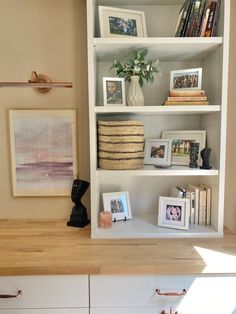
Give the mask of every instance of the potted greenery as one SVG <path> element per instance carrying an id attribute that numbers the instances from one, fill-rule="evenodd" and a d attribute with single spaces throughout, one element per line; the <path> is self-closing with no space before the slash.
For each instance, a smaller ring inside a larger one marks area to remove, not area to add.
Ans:
<path id="1" fill-rule="evenodd" d="M 127 97 L 127 103 L 131 106 L 144 105 L 144 99 L 141 87 L 144 85 L 144 81 L 153 83 L 155 77 L 154 74 L 156 73 L 160 73 L 159 64 L 159 60 L 153 61 L 148 56 L 148 49 L 135 49 L 131 55 L 125 58 L 122 62 L 117 58 L 115 59 L 111 68 L 116 70 L 117 76 L 125 78 L 125 81 L 130 81 L 131 83 L 129 91 Z"/>

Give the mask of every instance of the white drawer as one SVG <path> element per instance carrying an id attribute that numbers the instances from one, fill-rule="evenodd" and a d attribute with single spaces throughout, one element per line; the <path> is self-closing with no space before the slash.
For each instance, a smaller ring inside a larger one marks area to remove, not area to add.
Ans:
<path id="1" fill-rule="evenodd" d="M 65 307 L 68 308 L 89 307 L 88 276 L 82 276 L 12 276 L 0 277 L 0 294 L 7 294 L 14 295 L 20 290 L 22 291 L 22 295 L 14 298 L 0 298 L 0 308 L 42 308 L 61 308 Z"/>
<path id="2" fill-rule="evenodd" d="M 3 314 L 89 314 L 89 309 L 82 308 L 78 308 L 76 309 L 0 309 L 0 313 Z"/>
<path id="3" fill-rule="evenodd" d="M 138 308 L 94 308 L 96 309 L 92 308 L 90 310 L 90 314 L 161 314 L 161 312 L 165 310 L 169 314 L 170 314 L 170 309 L 165 307 L 160 307 L 148 308 L 140 307 Z"/>
<path id="4" fill-rule="evenodd" d="M 205 276 L 200 276 L 91 276 L 90 281 L 90 288 L 91 294 L 90 303 L 92 308 L 113 307 L 151 307 L 158 306 L 175 307 L 179 306 L 182 314 L 216 313 L 223 314 L 229 314 L 236 313 L 236 276 Z M 161 293 L 180 293 L 186 288 L 187 294 L 183 296 L 174 296 L 158 295 L 155 289 L 160 289 Z"/>

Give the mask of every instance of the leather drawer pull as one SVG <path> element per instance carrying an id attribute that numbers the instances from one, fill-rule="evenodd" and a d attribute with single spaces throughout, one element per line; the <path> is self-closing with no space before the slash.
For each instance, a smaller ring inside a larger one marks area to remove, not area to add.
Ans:
<path id="1" fill-rule="evenodd" d="M 163 296 L 181 296 L 186 295 L 187 292 L 186 289 L 182 289 L 184 290 L 181 292 L 167 292 L 163 293 L 159 290 L 161 289 L 157 289 L 155 290 L 158 295 Z"/>
<path id="2" fill-rule="evenodd" d="M 17 294 L 13 295 L 9 294 L 0 294 L 0 298 L 3 298 L 1 299 L 6 298 L 15 298 L 21 295 L 22 295 L 22 290 L 19 290 L 18 289 Z"/>

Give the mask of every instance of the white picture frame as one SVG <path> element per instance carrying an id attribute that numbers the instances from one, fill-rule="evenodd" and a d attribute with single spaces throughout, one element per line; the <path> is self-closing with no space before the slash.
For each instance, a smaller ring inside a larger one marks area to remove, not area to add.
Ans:
<path id="1" fill-rule="evenodd" d="M 99 9 L 100 37 L 147 37 L 146 24 L 145 15 L 144 11 L 132 10 L 118 8 L 105 6 L 99 6 L 98 11 Z"/>
<path id="2" fill-rule="evenodd" d="M 170 228 L 174 229 L 187 230 L 189 229 L 189 224 L 190 204 L 190 200 L 186 198 L 181 198 L 169 197 L 159 196 L 158 220 L 157 225 L 160 227 Z"/>
<path id="3" fill-rule="evenodd" d="M 103 102 L 104 106 L 126 106 L 125 87 L 125 79 L 123 78 L 107 77 L 103 77 Z"/>
<path id="4" fill-rule="evenodd" d="M 144 164 L 158 165 L 163 166 L 170 166 L 171 164 L 172 141 L 171 139 L 146 139 L 145 142 L 145 151 Z"/>
<path id="5" fill-rule="evenodd" d="M 103 207 L 104 211 L 107 211 L 112 212 L 112 217 L 113 221 L 124 220 L 130 219 L 132 218 L 131 207 L 130 208 L 129 192 L 127 191 L 120 191 L 122 192 L 103 193 Z"/>
<path id="6" fill-rule="evenodd" d="M 174 130 L 172 131 L 162 131 L 162 133 L 161 137 L 164 139 L 171 139 L 172 141 L 172 165 L 181 165 L 188 166 L 190 161 L 189 151 L 191 142 L 195 142 L 199 143 L 198 163 L 202 162 L 201 161 L 200 153 L 202 149 L 204 149 L 206 145 L 206 130 Z"/>
<path id="7" fill-rule="evenodd" d="M 195 90 L 201 90 L 202 86 L 202 68 L 194 68 L 190 69 L 176 70 L 170 72 L 170 90 L 190 90 L 188 89 Z"/>

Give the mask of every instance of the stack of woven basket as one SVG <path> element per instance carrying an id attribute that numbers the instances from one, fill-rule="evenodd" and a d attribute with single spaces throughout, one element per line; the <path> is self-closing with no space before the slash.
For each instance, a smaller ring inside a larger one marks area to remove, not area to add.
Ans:
<path id="1" fill-rule="evenodd" d="M 105 169 L 117 170 L 126 169 L 139 169 L 143 167 L 144 157 L 144 127 L 142 122 L 129 120 L 130 121 L 98 121 L 98 159 L 99 167 Z"/>

